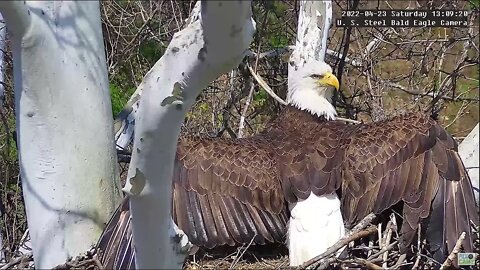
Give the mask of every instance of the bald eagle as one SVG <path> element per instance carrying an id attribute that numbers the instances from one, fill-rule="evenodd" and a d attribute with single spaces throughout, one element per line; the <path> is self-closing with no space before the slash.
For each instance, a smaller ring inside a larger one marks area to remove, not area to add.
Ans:
<path id="1" fill-rule="evenodd" d="M 479 224 L 471 183 L 457 151 L 457 145 L 451 136 L 434 120 L 420 113 L 399 116 L 387 121 L 353 125 L 336 120 L 336 110 L 331 104 L 332 92 L 339 89 L 339 82 L 325 62 L 312 61 L 299 68 L 297 77 L 291 82 L 287 98 L 288 106 L 264 131 L 252 137 L 236 139 L 183 136 L 179 137 L 172 182 L 172 217 L 194 245 L 210 248 L 223 245 L 247 244 L 252 241 L 257 244 L 287 242 L 291 266 L 299 265 L 321 253 L 340 239 L 346 231 L 370 213 L 381 213 L 399 203 L 403 203 L 403 221 L 400 239 L 401 247 L 406 247 L 413 241 L 420 222 L 427 221 L 433 230 L 427 232 L 431 245 L 436 246 L 443 256 L 449 252 L 462 232 L 466 232 L 466 240 L 462 243 L 466 251 L 472 251 L 474 236 L 471 231 L 471 223 Z M 108 225 L 99 242 L 102 261 L 107 268 L 133 268 L 134 256 L 131 244 L 130 213 L 126 199 Z"/>

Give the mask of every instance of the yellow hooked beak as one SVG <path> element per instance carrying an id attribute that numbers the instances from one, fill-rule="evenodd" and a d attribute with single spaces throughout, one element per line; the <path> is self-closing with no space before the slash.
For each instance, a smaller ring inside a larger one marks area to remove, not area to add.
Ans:
<path id="1" fill-rule="evenodd" d="M 338 92 L 339 88 L 339 82 L 336 76 L 331 73 L 327 72 L 322 78 L 318 80 L 319 84 L 323 86 L 333 86 Z"/>

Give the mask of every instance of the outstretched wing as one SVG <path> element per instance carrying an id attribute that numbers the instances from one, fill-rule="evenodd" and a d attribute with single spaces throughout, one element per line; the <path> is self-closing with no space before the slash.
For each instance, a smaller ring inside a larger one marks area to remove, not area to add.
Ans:
<path id="1" fill-rule="evenodd" d="M 470 227 L 470 220 L 478 225 L 478 217 L 470 181 L 457 152 L 457 145 L 451 136 L 439 125 L 427 116 L 422 114 L 412 114 L 385 121 L 368 124 L 350 125 L 336 121 L 326 121 L 301 111 L 290 109 L 283 116 L 283 120 L 267 130 L 266 134 L 276 153 L 279 171 L 286 200 L 292 202 L 305 199 L 311 192 L 319 196 L 332 193 L 341 188 L 342 211 L 347 227 L 351 227 L 370 213 L 380 213 L 401 201 L 404 201 L 402 235 L 402 247 L 409 245 L 416 233 L 419 222 L 428 217 L 433 207 L 430 224 L 432 227 L 439 224 L 441 234 L 434 241 L 441 249 L 450 251 L 461 233 L 465 231 L 467 235 L 464 245 L 466 250 L 472 250 L 473 237 Z"/>
<path id="2" fill-rule="evenodd" d="M 233 140 L 200 138 L 191 136 L 181 137 L 178 145 L 173 177 L 173 215 L 175 223 L 185 232 L 193 244 L 210 248 L 220 245 L 249 244 L 253 239 L 253 243 L 262 244 L 270 242 L 283 242 L 285 237 L 287 217 L 285 203 L 278 176 L 276 163 L 267 147 L 254 138 Z"/>
<path id="3" fill-rule="evenodd" d="M 135 269 L 135 257 L 132 239 L 131 217 L 130 213 L 128 197 L 125 197 L 111 218 L 101 236 L 97 245 L 97 253 L 101 263 L 105 269 Z"/>
<path id="4" fill-rule="evenodd" d="M 173 192 L 172 201 L 172 215 L 177 226 L 185 232 L 192 243 L 198 246 L 210 248 L 221 245 L 249 244 L 250 242 L 259 244 L 272 243 L 281 243 L 285 241 L 287 217 L 286 208 L 278 177 L 275 161 L 265 146 L 253 139 L 236 140 L 210 139 L 186 136 L 179 140 L 175 162 L 172 185 Z M 128 198 L 125 198 L 108 224 L 97 246 L 102 263 L 108 269 L 134 269 L 134 252 L 132 243 L 131 220 Z"/>
<path id="5" fill-rule="evenodd" d="M 471 232 L 470 225 L 470 219 L 478 225 L 478 217 L 470 181 L 457 152 L 457 145 L 451 136 L 439 125 L 433 120 L 424 115 L 418 114 L 412 114 L 395 118 L 391 120 L 365 125 L 350 135 L 350 141 L 345 153 L 345 159 L 342 176 L 342 205 L 344 217 L 348 226 L 354 224 L 371 212 L 379 213 L 399 202 L 404 201 L 403 215 L 404 219 L 402 227 L 402 243 L 404 247 L 410 244 L 418 227 L 418 223 L 429 216 L 434 199 L 439 202 L 444 210 L 438 223 L 444 224 L 442 240 L 437 241 L 451 251 L 457 239 L 464 230 L 468 234 L 464 246 L 466 250 L 473 250 L 472 241 L 474 237 Z M 439 218 L 432 215 L 432 219 Z"/>

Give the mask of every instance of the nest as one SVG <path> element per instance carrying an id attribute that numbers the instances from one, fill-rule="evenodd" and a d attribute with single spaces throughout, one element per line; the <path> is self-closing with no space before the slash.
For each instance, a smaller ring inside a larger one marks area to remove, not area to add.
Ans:
<path id="1" fill-rule="evenodd" d="M 406 252 L 401 253 L 399 243 L 399 232 L 395 215 L 391 213 L 390 218 L 386 224 L 380 223 L 372 226 L 372 222 L 377 218 L 372 214 L 365 218 L 344 237 L 322 254 L 316 257 L 299 267 L 289 267 L 288 252 L 285 245 L 274 244 L 262 246 L 246 245 L 239 247 L 220 247 L 209 250 L 200 250 L 194 255 L 188 257 L 184 265 L 184 269 L 283 269 L 287 268 L 300 269 L 364 269 L 454 269 L 457 263 L 457 254 L 462 251 L 461 246 L 465 234 L 460 236 L 452 252 L 445 261 L 436 261 L 430 252 L 427 244 L 421 234 L 420 228 L 416 243 L 412 244 Z M 97 257 L 96 250 L 92 249 L 81 256 L 76 257 L 61 265 L 57 266 L 53 269 L 104 269 Z M 0 269 L 24 269 L 33 267 L 33 259 L 31 253 L 11 259 L 7 264 L 3 265 Z M 474 266 L 462 266 L 463 269 L 480 269 L 480 261 L 478 255 L 480 251 L 479 231 L 477 227 L 472 229 L 477 235 L 475 246 L 476 259 Z M 345 248 L 341 255 L 337 257 L 338 251 Z"/>

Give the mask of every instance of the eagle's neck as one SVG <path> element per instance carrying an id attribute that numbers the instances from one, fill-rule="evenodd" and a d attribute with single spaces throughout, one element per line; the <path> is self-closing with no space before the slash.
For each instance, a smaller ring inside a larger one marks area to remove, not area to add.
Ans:
<path id="1" fill-rule="evenodd" d="M 337 113 L 335 109 L 330 102 L 330 98 L 332 94 L 329 90 L 306 88 L 297 89 L 289 93 L 288 96 L 287 102 L 291 105 L 301 110 L 306 111 L 314 115 L 319 117 L 323 116 L 328 120 L 335 120 Z"/>

